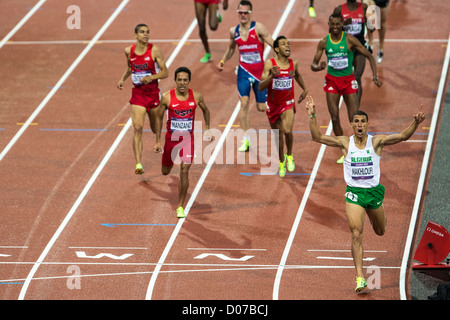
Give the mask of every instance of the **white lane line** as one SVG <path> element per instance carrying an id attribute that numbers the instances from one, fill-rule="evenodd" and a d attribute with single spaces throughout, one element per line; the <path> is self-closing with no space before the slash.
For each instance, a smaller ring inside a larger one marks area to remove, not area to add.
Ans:
<path id="1" fill-rule="evenodd" d="M 220 268 L 227 267 L 234 267 L 244 269 L 248 267 L 257 268 L 259 267 L 264 268 L 270 268 L 277 269 L 280 265 L 262 264 L 247 264 L 221 263 L 223 264 L 215 263 L 165 263 L 164 266 L 177 267 L 216 267 Z M 101 266 L 102 268 L 105 266 L 131 266 L 135 267 L 148 266 L 154 266 L 158 264 L 149 262 L 145 263 L 141 262 L 132 263 L 128 262 L 120 262 L 118 259 L 117 262 L 84 262 L 80 261 L 64 262 L 42 262 L 41 265 L 53 265 L 57 266 L 72 265 L 78 265 Z M 310 268 L 310 269 L 319 268 L 354 268 L 354 265 L 348 266 L 320 265 L 285 265 L 285 269 L 295 269 L 301 268 L 305 269 Z M 0 265 L 31 265 L 36 263 L 34 262 L 14 261 L 4 262 L 0 261 Z M 381 268 L 400 269 L 400 266 L 378 266 Z M 368 266 L 363 268 L 370 268 Z M 10 278 L 9 281 L 13 281 Z M 31 279 L 35 280 L 36 278 Z"/>
<path id="2" fill-rule="evenodd" d="M 351 250 L 349 249 L 340 249 L 336 250 L 322 249 L 309 249 L 306 251 L 311 252 L 349 252 L 350 254 Z M 387 253 L 387 251 L 383 250 L 364 250 L 364 252 L 379 253 Z"/>
<path id="3" fill-rule="evenodd" d="M 317 259 L 330 260 L 346 260 L 351 261 L 354 259 L 351 257 L 331 257 L 319 256 L 315 258 Z M 369 257 L 365 257 L 367 258 L 363 258 L 363 261 L 372 261 L 376 259 L 377 258 Z"/>
<path id="4" fill-rule="evenodd" d="M 0 47 L 1 49 L 15 33 L 22 27 L 37 10 L 47 1 L 45 0 L 40 0 L 21 20 L 0 42 Z"/>
<path id="5" fill-rule="evenodd" d="M 74 247 L 67 247 L 70 249 L 120 249 L 118 250 L 123 249 L 142 250 L 146 250 L 149 248 L 141 247 L 90 247 L 86 246 L 82 247 L 78 247 L 72 246 Z"/>
<path id="6" fill-rule="evenodd" d="M 238 102 L 216 146 L 213 153 L 206 166 L 186 206 L 185 211 L 186 216 L 188 216 L 189 211 L 207 176 L 229 132 L 239 112 L 240 106 L 240 102 Z M 164 250 L 152 275 L 147 291 L 146 300 L 151 300 L 155 284 L 159 273 L 172 246 L 183 224 L 186 219 L 184 218 L 179 220 Z M 287 18 L 296 0 L 290 0 L 279 22 L 272 35 L 273 39 L 277 37 Z M 271 50 L 271 46 L 267 46 L 264 52 L 264 60 Z"/>
<path id="7" fill-rule="evenodd" d="M 26 246 L 0 246 L 0 248 L 16 248 L 20 249 L 29 248 Z"/>
<path id="8" fill-rule="evenodd" d="M 77 58 L 67 70 L 52 89 L 23 125 L 0 154 L 0 161 L 2 161 L 5 156 L 18 140 L 21 136 L 26 130 L 33 121 L 43 109 L 58 90 L 78 65 L 83 59 L 114 20 L 120 12 L 117 8 L 107 21 Z M 128 0 L 123 0 L 119 7 L 121 9 L 130 1 Z"/>
<path id="9" fill-rule="evenodd" d="M 235 248 L 230 249 L 226 248 L 186 248 L 189 250 L 198 250 L 211 251 L 209 250 L 216 251 L 267 251 L 267 249 L 255 249 L 243 248 L 239 249 Z"/>
<path id="10" fill-rule="evenodd" d="M 123 138 L 125 134 L 130 127 L 132 122 L 130 117 L 125 125 L 101 162 L 72 207 L 55 233 L 34 265 L 27 278 L 19 296 L 20 300 L 24 299 L 29 284 L 37 270 L 60 235 L 74 214 L 95 181 L 105 166 Z M 196 25 L 196 19 L 194 19 L 184 36 L 166 63 L 168 67 L 169 67 L 181 49 L 185 42 L 193 31 Z M 124 0 L 107 22 L 108 25 L 112 23 L 116 16 L 118 15 L 129 0 Z"/>
<path id="11" fill-rule="evenodd" d="M 45 258 L 55 242 L 71 218 L 78 206 L 81 202 L 100 172 L 102 167 L 106 164 L 115 149 L 125 133 L 121 132 L 119 136 L 113 144 L 114 149 L 110 149 L 100 165 L 95 172 L 71 209 L 60 225 L 57 230 L 32 268 L 28 275 L 19 295 L 19 300 L 23 300 L 31 280 L 42 262 Z M 92 47 L 95 43 L 112 23 L 129 1 L 130 0 L 123 0 L 122 2 L 94 37 L 89 44 L 66 72 L 53 89 L 36 110 L 26 123 L 29 124 L 50 99 L 59 87 L 71 73 Z M 8 146 L 10 148 L 25 130 L 25 124 L 21 129 L 20 133 L 15 136 Z M 7 151 L 3 150 L 0 160 L 3 158 Z M 8 147 L 4 149 L 9 150 Z"/>
<path id="12" fill-rule="evenodd" d="M 317 174 L 327 145 L 322 144 L 317 157 L 312 171 L 300 205 L 295 219 L 287 242 L 284 250 L 276 276 L 274 284 L 273 293 L 273 299 L 278 301 L 279 294 L 279 290 L 282 274 L 292 245 L 302 216 L 307 202 Z M 330 135 L 332 130 L 332 123 L 330 119 L 325 135 Z M 339 108 L 341 107 L 343 100 L 341 96 L 339 104 Z"/>
<path id="13" fill-rule="evenodd" d="M 421 173 L 419 178 L 417 190 L 407 237 L 401 267 L 399 288 L 400 286 L 400 296 L 401 300 L 407 300 L 405 280 L 411 251 L 412 242 L 417 221 L 417 218 L 421 201 L 429 163 L 437 122 L 439 111 L 441 105 L 449 66 L 450 54 L 450 34 L 447 43 L 447 48 L 437 94 L 431 123 L 423 161 L 422 164 Z"/>
<path id="14" fill-rule="evenodd" d="M 89 40 L 31 40 L 29 41 L 9 41 L 5 44 L 10 45 L 38 45 L 61 44 L 85 44 L 89 42 Z M 398 43 L 408 44 L 427 43 L 446 43 L 448 39 L 385 39 L 385 42 Z M 131 43 L 135 41 L 135 39 L 118 39 L 114 40 L 103 40 L 97 41 L 97 44 L 106 44 Z M 309 42 L 316 43 L 321 40 L 320 38 L 314 39 L 298 38 L 288 39 L 292 43 L 300 42 L 301 43 Z M 152 39 L 152 43 L 176 43 L 180 41 L 180 39 Z M 230 39 L 208 39 L 208 42 L 221 43 L 228 43 Z M 188 43 L 189 42 L 201 43 L 201 39 L 189 39 Z"/>
<path id="15" fill-rule="evenodd" d="M 267 270 L 273 270 L 279 267 L 276 265 L 270 265 L 242 266 L 223 265 L 223 268 L 195 269 L 181 269 L 160 271 L 160 273 L 184 273 L 203 272 L 244 271 Z M 80 278 L 99 277 L 123 276 L 152 274 L 152 271 L 132 271 L 128 272 L 112 273 L 88 274 L 80 274 L 76 276 Z M 355 266 L 332 266 L 310 265 L 293 265 L 289 266 L 286 266 L 286 269 L 300 269 L 304 270 L 323 269 L 353 269 Z M 74 277 L 74 275 L 65 275 L 63 276 L 35 277 L 31 280 L 69 279 Z M 0 280 L 1 285 L 10 282 L 20 282 L 26 279 L 8 279 L 6 280 Z M 401 267 L 380 266 L 376 267 L 380 269 L 398 269 Z M 365 269 L 371 266 L 366 267 L 362 266 Z M 72 265 L 77 263 L 71 263 Z"/>

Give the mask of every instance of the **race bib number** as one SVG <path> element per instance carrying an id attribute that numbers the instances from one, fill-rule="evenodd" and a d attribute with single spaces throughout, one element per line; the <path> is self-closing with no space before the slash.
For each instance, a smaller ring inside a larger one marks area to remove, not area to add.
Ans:
<path id="1" fill-rule="evenodd" d="M 186 119 L 172 118 L 171 121 L 171 131 L 192 131 L 193 127 L 193 123 L 192 118 Z"/>
<path id="2" fill-rule="evenodd" d="M 347 68 L 348 66 L 348 58 L 346 57 L 332 57 L 331 59 L 330 57 L 329 63 L 328 65 L 332 68 L 336 70 L 343 70 Z"/>
<path id="3" fill-rule="evenodd" d="M 352 35 L 357 35 L 361 33 L 362 31 L 362 24 L 358 23 L 356 24 L 352 24 L 344 26 L 344 30 L 348 33 Z"/>
<path id="4" fill-rule="evenodd" d="M 286 77 L 280 78 L 276 77 L 278 78 L 273 78 L 272 87 L 272 89 L 277 90 L 290 90 L 292 87 L 293 80 L 292 77 Z"/>
<path id="5" fill-rule="evenodd" d="M 151 72 L 147 71 L 142 71 L 144 72 L 133 72 L 132 75 L 132 80 L 133 84 L 138 85 L 136 86 L 144 84 L 140 81 L 143 77 L 151 76 Z"/>
<path id="6" fill-rule="evenodd" d="M 241 63 L 242 62 L 248 64 L 254 64 L 259 63 L 261 62 L 261 58 L 260 53 L 256 51 L 257 52 L 242 52 L 240 56 Z"/>
<path id="7" fill-rule="evenodd" d="M 374 171 L 373 162 L 365 162 L 363 163 L 352 163 L 351 166 L 351 173 L 352 179 L 356 180 L 367 179 L 372 179 L 374 176 Z"/>

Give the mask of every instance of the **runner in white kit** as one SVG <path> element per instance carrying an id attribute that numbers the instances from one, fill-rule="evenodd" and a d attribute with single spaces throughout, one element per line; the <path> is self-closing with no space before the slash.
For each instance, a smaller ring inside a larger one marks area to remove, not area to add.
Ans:
<path id="1" fill-rule="evenodd" d="M 408 127 L 399 133 L 388 135 L 369 135 L 367 131 L 369 123 L 368 116 L 365 112 L 358 110 L 353 115 L 351 123 L 354 133 L 351 137 L 345 136 L 330 136 L 321 134 L 316 121 L 316 108 L 312 97 L 307 96 L 306 108 L 310 119 L 310 128 L 312 140 L 332 147 L 338 147 L 342 150 L 344 157 L 344 177 L 347 185 L 346 194 L 346 216 L 352 235 L 352 254 L 356 271 L 356 286 L 355 291 L 359 292 L 365 289 L 367 285 L 363 271 L 363 251 L 362 240 L 365 215 L 367 213 L 375 233 L 381 236 L 385 233 L 386 219 L 383 203 L 385 188 L 380 183 L 380 160 L 383 147 L 408 140 L 413 134 L 420 123 L 424 121 L 425 117 L 424 113 L 420 111 L 414 115 L 414 120 Z"/>

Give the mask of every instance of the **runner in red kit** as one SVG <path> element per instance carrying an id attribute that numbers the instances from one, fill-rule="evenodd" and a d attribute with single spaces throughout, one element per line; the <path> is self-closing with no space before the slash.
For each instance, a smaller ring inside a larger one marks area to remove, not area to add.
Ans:
<path id="1" fill-rule="evenodd" d="M 180 67 L 175 72 L 175 76 L 176 88 L 171 90 L 163 95 L 160 105 L 158 109 L 159 115 L 156 122 L 157 129 L 156 136 L 157 142 L 154 148 L 155 152 L 163 152 L 162 161 L 162 175 L 168 175 L 173 167 L 175 157 L 176 157 L 179 150 L 181 161 L 179 191 L 179 201 L 177 211 L 177 218 L 183 218 L 186 216 L 183 208 L 189 184 L 189 171 L 194 155 L 194 137 L 193 133 L 195 116 L 195 112 L 197 105 L 202 110 L 206 126 L 203 141 L 210 141 L 214 140 L 210 132 L 210 114 L 208 109 L 201 94 L 188 88 L 191 78 L 191 71 L 185 67 Z M 164 150 L 162 150 L 160 142 L 161 138 L 161 125 L 166 109 L 167 111 L 167 132 L 165 138 Z"/>
<path id="2" fill-rule="evenodd" d="M 303 90 L 298 100 L 299 104 L 307 95 L 308 91 L 302 78 L 298 70 L 298 62 L 289 58 L 291 51 L 290 43 L 285 36 L 280 36 L 273 42 L 273 48 L 277 56 L 265 62 L 264 69 L 259 86 L 259 90 L 268 89 L 266 113 L 272 130 L 278 130 L 279 168 L 279 173 L 280 177 L 284 177 L 286 170 L 286 160 L 288 170 L 292 172 L 295 168 L 292 149 L 293 147 L 293 135 L 292 131 L 294 118 L 294 113 L 296 112 L 295 103 L 294 86 L 293 79 L 297 82 Z M 287 153 L 284 155 L 284 143 L 286 143 Z"/>
<path id="3" fill-rule="evenodd" d="M 149 38 L 149 27 L 144 24 L 140 24 L 135 27 L 135 32 L 137 43 L 124 49 L 127 60 L 127 67 L 117 86 L 122 91 L 125 80 L 131 75 L 133 84 L 132 95 L 130 100 L 131 108 L 131 116 L 134 129 L 133 147 L 136 163 L 135 173 L 140 174 L 145 173 L 141 163 L 141 158 L 143 146 L 142 137 L 145 115 L 147 112 L 150 122 L 150 127 L 155 134 L 156 132 L 155 120 L 158 114 L 157 110 L 160 100 L 160 90 L 158 86 L 158 80 L 168 77 L 168 71 L 162 53 L 158 47 L 148 42 Z"/>

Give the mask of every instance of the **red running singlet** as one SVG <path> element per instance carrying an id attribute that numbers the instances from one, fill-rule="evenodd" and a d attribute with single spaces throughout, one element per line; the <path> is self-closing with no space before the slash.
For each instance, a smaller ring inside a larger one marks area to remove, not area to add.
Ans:
<path id="1" fill-rule="evenodd" d="M 246 41 L 242 40 L 239 30 L 241 25 L 237 25 L 234 38 L 239 50 L 240 56 L 240 66 L 256 79 L 260 80 L 263 72 L 264 66 L 263 55 L 264 47 L 264 43 L 260 42 L 260 41 L 256 32 L 255 21 L 252 21 L 249 31 L 248 37 Z"/>
<path id="2" fill-rule="evenodd" d="M 192 132 L 194 124 L 196 104 L 193 92 L 190 88 L 189 90 L 189 95 L 187 100 L 182 101 L 177 98 L 174 88 L 170 92 L 170 103 L 168 107 L 167 114 L 167 132 L 181 131 L 185 131 Z"/>
<path id="3" fill-rule="evenodd" d="M 175 89 L 170 90 L 170 103 L 167 110 L 167 130 L 165 140 L 164 151 L 162 157 L 162 165 L 168 167 L 173 166 L 176 155 L 179 152 L 181 162 L 188 163 L 192 163 L 194 155 L 194 137 L 193 132 L 196 104 L 193 92 L 190 88 L 188 99 L 184 101 L 178 100 L 175 93 Z"/>
<path id="4" fill-rule="evenodd" d="M 147 49 L 145 53 L 141 55 L 136 55 L 135 50 L 136 44 L 132 45 L 130 50 L 130 54 L 129 63 L 132 73 L 132 81 L 135 87 L 138 87 L 146 90 L 150 90 L 159 92 L 158 81 L 153 81 L 145 85 L 140 82 L 141 79 L 145 77 L 159 72 L 159 68 L 157 64 L 152 57 L 152 50 L 153 44 L 149 43 Z"/>
<path id="5" fill-rule="evenodd" d="M 357 3 L 357 9 L 354 11 L 350 11 L 346 3 L 342 5 L 341 13 L 342 21 L 344 21 L 349 18 L 352 18 L 352 23 L 344 26 L 344 31 L 356 37 L 361 43 L 365 43 L 364 42 L 365 16 L 364 15 L 363 7 L 361 3 Z"/>
<path id="6" fill-rule="evenodd" d="M 273 77 L 268 87 L 267 104 L 266 114 L 269 118 L 269 121 L 273 123 L 278 119 L 282 112 L 289 109 L 294 108 L 294 112 L 296 111 L 295 106 L 294 81 L 294 77 L 295 73 L 293 60 L 289 58 L 289 69 L 280 69 L 280 74 Z M 275 60 L 273 57 L 271 60 L 273 66 L 277 65 Z"/>

